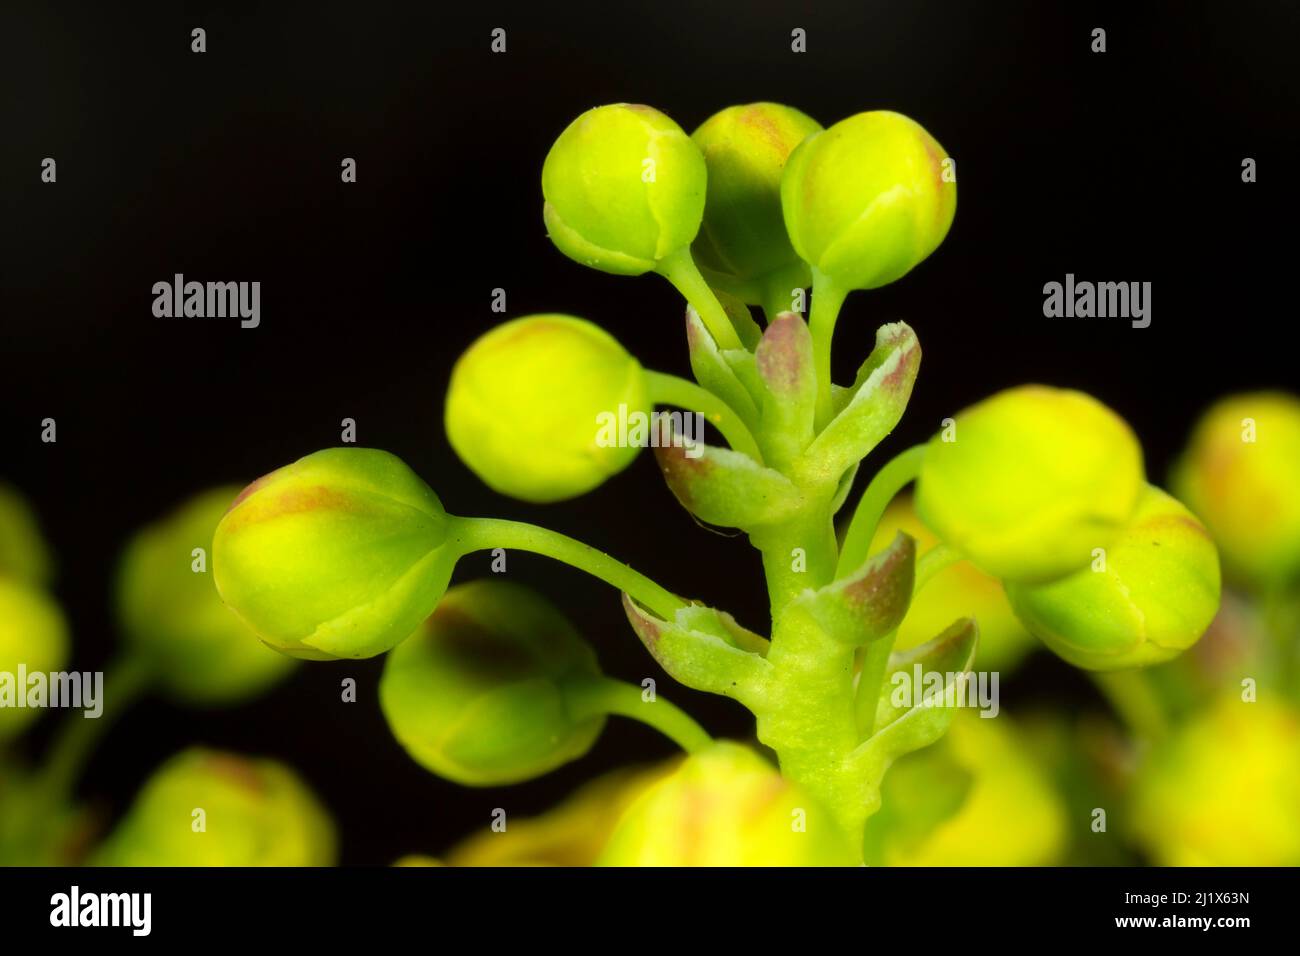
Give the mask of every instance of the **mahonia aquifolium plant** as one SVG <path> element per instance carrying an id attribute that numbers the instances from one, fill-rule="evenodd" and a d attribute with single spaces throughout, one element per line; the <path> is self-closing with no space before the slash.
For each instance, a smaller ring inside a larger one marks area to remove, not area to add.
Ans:
<path id="1" fill-rule="evenodd" d="M 1121 417 L 1089 395 L 1038 385 L 1007 389 L 957 414 L 931 442 L 904 451 L 875 471 L 839 537 L 835 525 L 860 465 L 903 416 L 922 357 L 916 334 L 903 322 L 883 326 L 851 384 L 831 382 L 832 332 L 848 294 L 897 281 L 939 248 L 955 217 L 957 184 L 945 149 L 915 121 L 893 112 L 864 112 L 827 127 L 784 105 L 761 103 L 724 109 L 691 134 L 651 107 L 616 103 L 585 112 L 560 134 L 542 166 L 543 217 L 553 244 L 570 259 L 613 275 L 661 274 L 683 294 L 692 381 L 642 367 L 609 332 L 582 318 L 552 313 L 515 319 L 481 336 L 455 366 L 446 403 L 446 428 L 457 455 L 494 490 L 531 502 L 556 502 L 589 492 L 628 466 L 639 451 L 600 440 L 603 417 L 668 405 L 704 415 L 728 447 L 673 440 L 651 443 L 670 492 L 700 522 L 742 530 L 762 555 L 771 615 L 759 633 L 705 602 L 670 591 L 609 556 L 556 532 L 522 522 L 452 516 L 422 479 L 387 452 L 340 447 L 314 453 L 255 482 L 234 499 L 213 538 L 215 582 L 223 599 L 267 645 L 309 660 L 389 655 L 380 691 L 390 729 L 416 761 L 438 775 L 475 787 L 527 780 L 583 755 L 611 713 L 652 723 L 689 753 L 681 768 L 643 792 L 612 832 L 601 860 L 612 863 L 737 862 L 833 864 L 863 862 L 866 831 L 891 762 L 937 741 L 952 724 L 960 681 L 975 659 L 977 620 L 960 617 L 898 652 L 897 631 L 929 581 L 960 560 L 1005 588 L 1020 623 L 1068 662 L 1095 671 L 1138 667 L 1169 659 L 1199 639 L 1219 606 L 1218 554 L 1201 524 L 1177 500 L 1147 484 L 1139 442 Z M 630 626 L 663 669 L 686 687 L 730 697 L 754 713 L 758 739 L 777 754 L 780 770 L 740 744 L 716 743 L 681 710 L 601 674 L 595 653 L 547 600 L 515 585 L 479 582 L 447 588 L 460 557 L 496 547 L 540 553 L 600 577 L 619 590 Z M 872 544 L 890 501 L 915 481 L 915 511 L 934 544 L 919 555 L 915 537 L 900 532 L 873 553 Z M 891 698 L 892 675 L 918 666 L 947 678 L 905 707 Z M 699 839 L 665 844 L 657 835 L 690 817 Z M 796 309 L 811 286 L 809 318 Z"/>

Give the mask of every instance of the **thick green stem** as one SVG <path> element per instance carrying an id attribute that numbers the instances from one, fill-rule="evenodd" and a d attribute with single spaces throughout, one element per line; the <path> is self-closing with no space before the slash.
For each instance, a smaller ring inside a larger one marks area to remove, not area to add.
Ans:
<path id="1" fill-rule="evenodd" d="M 837 558 L 837 546 L 828 500 L 812 506 L 796 520 L 780 525 L 755 530 L 750 536 L 751 542 L 761 551 L 774 624 L 787 604 L 805 589 L 821 587 L 833 580 Z"/>
<path id="2" fill-rule="evenodd" d="M 837 577 L 853 571 L 868 558 L 871 542 L 881 519 L 889 504 L 905 486 L 916 478 L 923 463 L 926 445 L 916 445 L 898 454 L 881 468 L 872 479 L 860 499 L 845 535 L 837 568 Z"/>
<path id="3" fill-rule="evenodd" d="M 688 245 L 660 260 L 656 270 L 668 280 L 683 296 L 699 315 L 720 349 L 742 349 L 743 345 L 731 320 L 693 261 Z"/>
<path id="4" fill-rule="evenodd" d="M 579 720 L 598 715 L 618 715 L 638 721 L 656 729 L 689 753 L 696 753 L 708 747 L 713 741 L 709 734 L 686 713 L 667 700 L 656 698 L 650 702 L 644 699 L 642 689 L 626 682 L 605 677 L 577 679 L 564 687 L 565 700 L 574 719 Z"/>
<path id="5" fill-rule="evenodd" d="M 525 522 L 487 518 L 453 518 L 453 532 L 460 554 L 496 548 L 516 549 L 544 555 L 584 571 L 610 584 L 667 620 L 672 620 L 687 603 L 652 580 L 601 551 L 565 535 Z"/>
<path id="6" fill-rule="evenodd" d="M 737 414 L 722 399 L 695 383 L 680 377 L 656 371 L 646 371 L 651 397 L 654 404 L 673 405 L 702 415 L 715 426 L 733 449 L 749 456 L 761 464 L 763 459 L 755 438 Z"/>
<path id="7" fill-rule="evenodd" d="M 836 321 L 849 290 L 842 290 L 823 274 L 813 269 L 814 280 L 809 318 L 809 326 L 812 342 L 815 375 L 817 379 L 816 427 L 819 432 L 830 420 L 832 415 L 831 377 L 832 373 L 832 342 Z"/>

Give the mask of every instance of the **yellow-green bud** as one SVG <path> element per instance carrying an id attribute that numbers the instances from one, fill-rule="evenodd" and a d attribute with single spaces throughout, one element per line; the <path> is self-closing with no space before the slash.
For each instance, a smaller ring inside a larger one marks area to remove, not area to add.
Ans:
<path id="1" fill-rule="evenodd" d="M 957 414 L 928 444 L 917 485 L 915 504 L 918 515 L 939 537 L 987 573 L 1005 580 L 1040 582 L 1062 576 L 1089 565 L 1095 548 L 1105 548 L 1128 522 L 1145 487 L 1141 448 L 1130 427 L 1111 409 L 1084 393 L 1041 386 L 1022 386 L 1001 392 Z"/>
<path id="2" fill-rule="evenodd" d="M 393 734 L 417 763 L 441 777 L 474 787 L 507 784 L 535 778 L 585 754 L 600 733 L 605 718 L 598 716 L 574 720 L 566 697 L 569 688 L 599 675 L 595 654 L 557 609 L 534 591 L 512 583 L 487 578 L 450 589 L 421 629 L 388 656 L 380 684 L 380 704 Z"/>
<path id="3" fill-rule="evenodd" d="M 1197 424 L 1186 452 L 1173 472 L 1174 490 L 1205 523 L 1223 555 L 1226 573 L 1252 586 L 1268 586 L 1300 577 L 1300 398 L 1279 391 L 1234 395 L 1215 404 Z"/>
<path id="4" fill-rule="evenodd" d="M 690 245 L 699 230 L 706 196 L 706 166 L 700 150 L 672 119 L 647 105 L 615 104 L 591 109 L 572 122 L 553 144 L 543 166 L 544 217 L 550 238 L 561 252 L 583 265 L 614 274 L 638 275 L 654 269 L 663 258 Z"/>
<path id="5" fill-rule="evenodd" d="M 20 492 L 0 482 L 0 576 L 13 578 L 39 586 L 49 583 L 53 563 L 32 511 Z"/>
<path id="6" fill-rule="evenodd" d="M 1206 631 L 1219 608 L 1220 582 L 1217 552 L 1205 529 L 1180 502 L 1158 489 L 1149 486 L 1128 526 L 1085 568 L 1065 578 L 1039 585 L 1007 583 L 1007 593 L 1016 612 L 1030 630 L 1067 662 L 1091 670 L 1110 670 L 1144 666 L 1168 660 L 1194 644 Z"/>
<path id="7" fill-rule="evenodd" d="M 781 184 L 784 219 L 793 247 L 805 261 L 843 290 L 875 288 L 893 282 L 915 267 L 940 245 L 951 226 L 956 206 L 955 171 L 944 150 L 924 128 L 904 115 L 887 111 L 859 113 L 805 139 L 788 159 Z"/>
<path id="8" fill-rule="evenodd" d="M 812 284 L 809 269 L 790 244 L 783 217 L 780 190 L 782 176 L 788 156 L 808 136 L 823 129 L 816 121 L 797 110 L 779 104 L 762 102 L 725 108 L 708 119 L 691 136 L 705 156 L 708 173 L 707 196 L 702 227 L 691 248 L 697 263 L 710 284 L 751 304 L 766 305 L 776 300 L 789 309 L 792 290 Z"/>
<path id="9" fill-rule="evenodd" d="M 16 736 L 42 712 L 38 709 L 16 706 L 20 695 L 25 699 L 27 688 L 19 685 L 21 666 L 27 674 L 48 673 L 62 670 L 68 658 L 69 643 L 66 625 L 60 609 L 42 590 L 13 578 L 0 576 L 0 744 Z"/>
<path id="10" fill-rule="evenodd" d="M 738 744 L 722 742 L 687 758 L 674 773 L 649 787 L 628 809 L 611 837 L 599 862 L 608 866 L 853 866 L 859 859 L 829 813 L 753 751 Z"/>
<path id="11" fill-rule="evenodd" d="M 220 596 L 263 641 L 288 654 L 309 659 L 364 658 L 381 654 L 409 636 L 430 613 L 446 587 L 458 555 L 447 545 L 448 518 L 434 492 L 397 457 L 377 449 L 333 448 L 309 455 L 254 482 L 241 493 L 218 525 L 213 542 L 213 574 Z"/>
<path id="12" fill-rule="evenodd" d="M 445 409 L 446 430 L 451 444 L 463 461 L 493 490 L 530 502 L 553 502 L 585 494 L 628 466 L 640 451 L 634 428 L 638 427 L 648 440 L 652 409 L 647 378 L 640 364 L 611 336 L 592 322 L 566 315 L 545 314 L 516 319 L 495 328 L 476 340 L 457 362 L 451 377 Z"/>
<path id="13" fill-rule="evenodd" d="M 314 795 L 292 770 L 276 761 L 255 759 L 193 747 L 171 758 L 148 780 L 125 817 L 96 854 L 94 863 L 107 866 L 332 866 L 336 860 L 336 840 L 332 820 Z"/>
<path id="14" fill-rule="evenodd" d="M 118 577 L 118 612 L 125 638 L 137 653 L 149 661 L 152 673 L 175 698 L 198 704 L 224 704 L 256 695 L 289 673 L 295 660 L 268 648 L 219 597 L 210 567 L 214 531 L 233 499 L 239 494 L 239 487 L 221 487 L 193 497 L 166 518 L 144 529 L 131 540 L 123 555 Z"/>
<path id="15" fill-rule="evenodd" d="M 1176 730 L 1140 768 L 1134 791 L 1131 814 L 1132 834 L 1145 845 L 1159 866 L 1300 866 L 1300 713 L 1291 705 L 1265 699 L 1246 703 L 1235 694 L 1215 701 L 1207 711 Z"/>
<path id="16" fill-rule="evenodd" d="M 918 647 L 942 633 L 957 619 L 970 616 L 978 622 L 979 634 L 975 663 L 976 670 L 1007 672 L 1015 667 L 1026 654 L 1036 646 L 1036 641 L 1012 610 L 1000 581 L 962 560 L 940 571 L 926 582 L 923 597 L 913 600 L 895 638 L 895 650 L 903 651 Z M 871 553 L 877 553 L 889 545 L 899 530 L 915 539 L 917 552 L 923 554 L 938 543 L 938 539 L 916 516 L 910 495 L 901 495 L 893 501 L 882 517 L 872 542 Z"/>

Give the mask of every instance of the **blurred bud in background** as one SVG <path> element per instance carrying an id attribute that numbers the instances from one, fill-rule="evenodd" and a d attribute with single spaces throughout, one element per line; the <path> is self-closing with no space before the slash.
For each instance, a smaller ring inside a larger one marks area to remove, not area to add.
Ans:
<path id="1" fill-rule="evenodd" d="M 584 755 L 605 726 L 603 716 L 574 719 L 567 696 L 569 689 L 600 675 L 595 653 L 551 602 L 526 587 L 495 579 L 484 579 L 451 588 L 421 628 L 387 657 L 380 685 L 382 711 L 395 737 L 417 763 L 439 776 L 470 786 L 500 785 L 532 779 Z"/>
<path id="2" fill-rule="evenodd" d="M 330 866 L 336 861 L 336 841 L 333 823 L 324 807 L 292 770 L 275 760 L 255 759 L 193 747 L 171 758 L 147 781 L 131 808 L 92 859 L 97 866 Z"/>
<path id="3" fill-rule="evenodd" d="M 257 695 L 287 675 L 297 661 L 266 647 L 232 610 L 223 604 L 214 584 L 210 563 L 214 530 L 240 489 L 234 486 L 213 489 L 193 497 L 164 519 L 142 530 L 128 543 L 119 566 L 117 600 L 118 614 L 125 641 L 146 663 L 151 674 L 174 698 L 187 703 L 210 705 L 233 703 Z"/>
<path id="4" fill-rule="evenodd" d="M 70 646 L 67 626 L 61 609 L 42 588 L 49 583 L 53 564 L 31 509 L 17 491 L 0 483 L 0 673 L 11 675 L 11 680 L 17 683 L 20 666 L 28 673 L 61 671 L 69 660 Z M 43 712 L 39 709 L 0 706 L 0 744 L 14 738 Z M 21 694 L 26 691 L 15 684 L 13 688 Z"/>
<path id="5" fill-rule="evenodd" d="M 685 759 L 670 775 L 653 784 L 632 803 L 613 832 L 599 862 L 608 866 L 854 866 L 858 859 L 830 814 L 755 752 L 736 743 L 722 742 Z"/>
<path id="6" fill-rule="evenodd" d="M 1112 670 L 1144 666 L 1169 660 L 1191 646 L 1205 633 L 1219 608 L 1220 586 L 1217 551 L 1204 528 L 1178 500 L 1149 485 L 1132 519 L 1094 565 L 1051 583 L 1034 585 L 1009 582 L 1006 590 L 1017 615 L 1048 647 L 1073 665 L 1090 670 Z"/>
<path id="7" fill-rule="evenodd" d="M 957 562 L 934 575 L 926 585 L 922 596 L 913 601 L 897 634 L 895 650 L 906 651 L 925 643 L 946 630 L 954 620 L 964 617 L 975 617 L 979 627 L 979 640 L 975 666 L 977 670 L 1006 672 L 1015 668 L 1023 658 L 1038 645 L 1034 638 L 1015 615 L 1004 593 L 1002 583 L 967 562 Z M 891 503 L 879 523 L 871 548 L 873 554 L 887 547 L 899 530 L 916 539 L 918 553 L 924 553 L 938 543 L 938 539 L 916 516 L 910 495 L 903 494 Z"/>
<path id="8" fill-rule="evenodd" d="M 459 843 L 446 854 L 447 864 L 458 866 L 593 866 L 623 813 L 647 787 L 664 776 L 674 764 L 655 767 L 618 770 L 587 783 L 554 808 L 534 818 L 512 819 L 505 833 L 486 828 Z"/>
<path id="9" fill-rule="evenodd" d="M 1253 588 L 1267 588 L 1300 577 L 1300 398 L 1279 391 L 1233 395 L 1214 404 L 1194 428 L 1188 447 L 1172 471 L 1173 489 L 1204 522 L 1221 550 L 1229 579 Z"/>
<path id="10" fill-rule="evenodd" d="M 31 508 L 17 490 L 0 481 L 0 577 L 19 581 L 36 586 L 48 586 L 53 572 L 53 562 Z"/>
<path id="11" fill-rule="evenodd" d="M 1096 548 L 1106 548 L 1128 522 L 1145 487 L 1141 446 L 1125 421 L 1101 402 L 1082 392 L 1033 385 L 1004 390 L 956 414 L 952 427 L 943 429 L 929 442 L 916 486 L 915 506 L 918 515 L 937 536 L 987 573 L 1006 581 L 1048 582 L 1090 565 Z"/>
<path id="12" fill-rule="evenodd" d="M 1178 728 L 1142 765 L 1135 786 L 1130 823 L 1133 837 L 1147 849 L 1157 864 L 1176 866 L 1300 866 L 1300 713 L 1293 704 L 1273 701 L 1243 702 L 1238 695 L 1223 695 L 1206 711 Z"/>
<path id="13" fill-rule="evenodd" d="M 976 711 L 961 709 L 946 736 L 936 744 L 903 757 L 893 764 L 883 783 L 881 809 L 868 822 L 865 846 L 868 865 L 911 866 L 1039 866 L 1060 863 L 1066 844 L 1066 810 L 1049 776 L 1030 759 L 1016 726 L 1003 714 L 994 719 L 981 718 Z"/>

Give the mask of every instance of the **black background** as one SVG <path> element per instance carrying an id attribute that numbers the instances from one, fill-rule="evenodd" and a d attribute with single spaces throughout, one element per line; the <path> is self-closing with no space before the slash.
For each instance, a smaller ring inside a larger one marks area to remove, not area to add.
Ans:
<path id="1" fill-rule="evenodd" d="M 679 296 L 661 279 L 605 276 L 569 262 L 548 243 L 541 220 L 540 166 L 551 141 L 576 114 L 602 102 L 641 101 L 660 107 L 689 131 L 723 105 L 765 99 L 787 102 L 828 124 L 863 109 L 894 108 L 922 122 L 959 162 L 959 210 L 948 240 L 928 261 L 890 288 L 851 296 L 836 332 L 838 376 L 849 378 L 882 322 L 903 319 L 916 328 L 926 354 L 911 408 L 876 460 L 927 436 L 944 416 L 1001 387 L 1034 380 L 1087 389 L 1118 409 L 1143 437 L 1150 474 L 1160 481 L 1198 411 L 1228 390 L 1300 384 L 1286 338 L 1294 317 L 1291 218 L 1297 120 L 1294 56 L 1300 9 L 1286 1 L 1081 6 L 1038 2 L 507 4 L 92 4 L 4 2 L 0 43 L 0 475 L 32 498 L 61 564 L 56 589 L 74 626 L 77 667 L 96 668 L 113 650 L 110 579 L 118 551 L 133 531 L 205 486 L 245 481 L 338 440 L 342 417 L 356 418 L 360 443 L 396 452 L 431 482 L 451 512 L 532 519 L 610 550 L 673 589 L 709 600 L 761 628 L 766 606 L 758 559 L 743 541 L 701 531 L 665 491 L 649 455 L 592 495 L 567 504 L 533 508 L 494 496 L 449 451 L 441 421 L 445 383 L 458 352 L 502 317 L 489 311 L 492 288 L 507 289 L 508 315 L 564 311 L 600 321 L 649 367 L 687 372 Z M 150 699 L 117 726 L 90 767 L 81 792 L 116 813 L 157 763 L 191 741 L 284 758 L 298 768 L 339 819 L 345 862 L 384 863 L 407 851 L 438 852 L 501 806 L 514 815 L 539 811 L 601 769 L 671 752 L 651 730 L 615 720 L 590 756 L 534 784 L 492 791 L 465 790 L 424 773 L 394 743 L 377 710 L 378 661 L 304 667 L 275 693 L 236 711 L 197 712 Z M 674 687 L 639 648 L 609 588 L 539 558 L 511 556 L 511 574 L 552 593 L 596 644 L 607 671 L 635 681 L 649 675 L 719 734 L 744 735 L 752 725 L 739 707 Z M 152 318 L 152 284 L 178 272 L 200 280 L 261 280 L 263 324 Z M 1153 282 L 1152 324 L 1043 318 L 1042 285 L 1070 271 L 1081 279 Z M 1003 694 L 1009 710 L 1033 697 L 1088 700 L 1087 687 L 1066 668 L 1044 659 Z M 338 681 L 357 676 L 361 701 L 342 705 Z M 462 563 L 459 580 L 488 572 L 483 555 Z M 58 184 L 40 183 L 40 161 L 57 158 Z M 358 183 L 340 183 L 341 158 L 357 159 Z M 58 420 L 58 444 L 41 444 L 40 421 Z M 492 55 L 489 32 L 505 27 L 509 52 Z M 190 29 L 206 28 L 208 52 L 190 53 Z M 1241 183 L 1241 160 L 1258 160 L 1259 183 Z M 808 53 L 790 52 L 791 28 L 807 30 Z M 1089 52 L 1095 26 L 1108 29 L 1107 53 Z"/>

